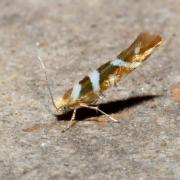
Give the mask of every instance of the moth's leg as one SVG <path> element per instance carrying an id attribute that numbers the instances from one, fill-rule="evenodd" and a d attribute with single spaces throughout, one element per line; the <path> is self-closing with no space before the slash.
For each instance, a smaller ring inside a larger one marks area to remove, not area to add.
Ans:
<path id="1" fill-rule="evenodd" d="M 102 94 L 97 94 L 98 98 L 93 102 L 90 104 L 94 105 L 98 105 L 96 104 L 99 103 L 100 100 L 101 102 L 107 100 L 105 99 L 105 95 L 101 93 Z M 101 100 L 102 100 L 103 101 L 101 101 Z"/>
<path id="2" fill-rule="evenodd" d="M 102 100 L 106 100 L 105 97 L 105 95 L 101 93 L 101 94 L 98 95 L 99 99 Z M 97 101 L 98 101 L 98 100 L 97 99 Z"/>
<path id="3" fill-rule="evenodd" d="M 67 126 L 65 126 L 67 127 L 62 130 L 62 132 L 64 132 L 69 129 L 72 125 L 75 118 L 76 113 L 77 109 L 75 108 L 73 111 L 72 117 L 71 117 L 70 121 L 69 121 Z"/>
<path id="4" fill-rule="evenodd" d="M 84 104 L 80 104 L 81 107 L 83 107 L 91 109 L 98 111 L 102 114 L 103 114 L 107 117 L 114 122 L 119 122 L 119 120 L 115 119 L 100 109 L 99 108 L 98 106 L 91 106 Z"/>

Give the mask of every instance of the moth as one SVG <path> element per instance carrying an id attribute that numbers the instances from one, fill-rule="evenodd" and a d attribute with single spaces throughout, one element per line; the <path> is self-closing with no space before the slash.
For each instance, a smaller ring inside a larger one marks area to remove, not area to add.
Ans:
<path id="1" fill-rule="evenodd" d="M 116 86 L 119 81 L 127 75 L 138 67 L 152 54 L 155 49 L 161 45 L 162 41 L 161 36 L 154 34 L 150 34 L 146 32 L 141 32 L 137 37 L 133 43 L 126 49 L 119 54 L 116 59 L 109 61 L 102 65 L 98 68 L 90 73 L 77 83 L 75 83 L 73 87 L 66 91 L 64 95 L 60 98 L 58 100 L 54 100 L 48 81 L 47 75 L 44 64 L 40 58 L 39 59 L 44 70 L 47 83 L 52 102 L 56 110 L 57 114 L 61 115 L 68 112 L 73 110 L 72 116 L 67 127 L 62 131 L 64 131 L 71 127 L 73 120 L 75 120 L 75 117 L 77 109 L 83 107 L 92 109 L 96 110 L 105 115 L 113 121 L 119 121 L 111 117 L 111 116 L 104 112 L 96 106 L 92 105 L 97 102 L 97 101 L 103 94 L 107 89 L 113 86 Z"/>

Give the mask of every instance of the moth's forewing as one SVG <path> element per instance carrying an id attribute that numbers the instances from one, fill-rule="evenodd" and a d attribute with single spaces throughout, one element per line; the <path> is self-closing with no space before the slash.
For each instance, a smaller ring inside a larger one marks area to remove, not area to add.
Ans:
<path id="1" fill-rule="evenodd" d="M 81 103 L 90 104 L 92 103 L 99 98 L 102 93 L 111 86 L 115 84 L 119 81 L 129 73 L 135 69 L 146 59 L 152 54 L 153 50 L 161 44 L 162 40 L 160 36 L 158 35 L 152 35 L 148 33 L 144 32 L 139 34 L 135 41 L 130 45 L 130 47 L 121 52 L 117 57 L 119 59 L 117 59 L 113 61 L 109 61 L 101 66 L 96 70 L 94 71 L 93 76 L 91 75 L 85 76 L 79 83 L 75 84 L 75 86 L 67 91 L 62 98 L 61 106 L 64 105 L 71 108 L 77 108 Z M 94 86 L 100 87 L 99 88 L 99 92 L 95 91 Z M 75 100 L 71 97 L 74 97 L 74 94 L 79 96 Z M 74 91 L 78 88 L 75 87 L 80 87 L 79 91 Z"/>

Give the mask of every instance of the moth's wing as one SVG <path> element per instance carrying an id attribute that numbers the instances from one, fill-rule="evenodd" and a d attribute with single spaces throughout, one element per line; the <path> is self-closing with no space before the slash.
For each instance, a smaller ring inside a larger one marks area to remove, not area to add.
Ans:
<path id="1" fill-rule="evenodd" d="M 162 39 L 161 36 L 154 34 L 150 34 L 146 32 L 143 32 L 139 34 L 136 39 L 131 45 L 130 47 L 122 51 L 117 57 L 117 58 L 122 59 L 128 62 L 141 61 L 141 62 L 148 58 L 156 47 L 157 48 L 162 43 Z"/>

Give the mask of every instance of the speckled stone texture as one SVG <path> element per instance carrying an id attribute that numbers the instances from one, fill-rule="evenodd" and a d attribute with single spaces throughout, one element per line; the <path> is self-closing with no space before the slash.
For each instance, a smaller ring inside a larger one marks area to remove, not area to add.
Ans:
<path id="1" fill-rule="evenodd" d="M 0 180 L 30 180 L 34 179 L 53 180 L 66 180 L 75 179 L 82 180 L 86 179 L 90 180 L 145 179 L 149 180 L 156 179 L 171 180 L 180 179 L 180 40 L 180 0 L 153 0 L 149 1 L 139 0 L 80 0 L 55 0 L 51 1 L 43 0 L 0 0 L 0 8 L 0 124 Z M 141 31 L 146 31 L 161 34 L 164 40 L 163 46 L 152 55 L 144 64 L 122 81 L 118 87 L 110 90 L 105 94 L 105 98 L 99 102 L 101 108 L 115 118 L 120 120 L 120 123 L 109 123 L 105 117 L 93 111 L 82 109 L 77 114 L 77 121 L 69 131 L 61 133 L 62 129 L 67 125 L 70 114 L 57 118 L 52 113 L 52 107 L 50 103 L 44 75 L 37 59 L 39 55 L 45 62 L 53 93 L 57 97 L 63 95 L 64 91 L 70 87 L 88 73 L 110 59 L 114 59 L 118 53 L 129 45 Z"/>

